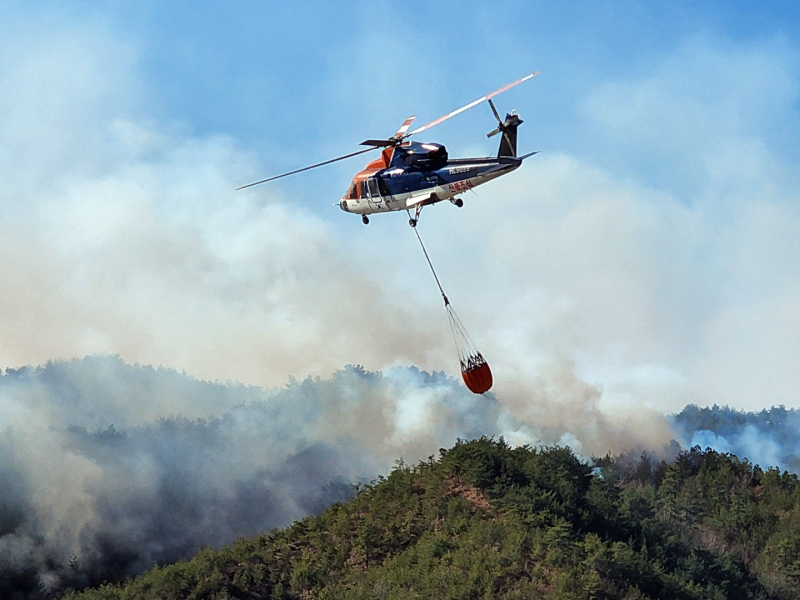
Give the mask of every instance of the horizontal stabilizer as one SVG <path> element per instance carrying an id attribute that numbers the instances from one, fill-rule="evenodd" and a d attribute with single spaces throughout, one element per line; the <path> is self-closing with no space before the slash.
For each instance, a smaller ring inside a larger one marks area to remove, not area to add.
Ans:
<path id="1" fill-rule="evenodd" d="M 515 166 L 511 164 L 499 164 L 487 170 L 477 174 L 476 177 L 481 178 L 494 174 L 501 171 L 507 170 Z"/>

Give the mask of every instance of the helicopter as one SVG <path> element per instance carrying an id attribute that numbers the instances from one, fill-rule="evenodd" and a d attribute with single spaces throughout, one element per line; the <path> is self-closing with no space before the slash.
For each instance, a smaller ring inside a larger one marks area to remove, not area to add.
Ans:
<path id="1" fill-rule="evenodd" d="M 410 226 L 416 227 L 423 207 L 447 200 L 459 208 L 463 206 L 463 200 L 458 196 L 480 185 L 516 170 L 524 160 L 538 152 L 517 156 L 517 129 L 524 121 L 513 111 L 502 120 L 492 100 L 493 97 L 539 74 L 538 71 L 502 87 L 452 112 L 409 132 L 410 127 L 416 116 L 410 116 L 405 120 L 395 134 L 387 139 L 368 139 L 360 144 L 368 148 L 236 188 L 240 190 L 380 149 L 380 157 L 370 162 L 353 177 L 347 191 L 336 206 L 349 213 L 360 214 L 365 225 L 369 223 L 369 214 L 404 210 L 408 213 Z M 502 134 L 496 157 L 450 159 L 446 148 L 443 144 L 412 141 L 407 139 L 427 130 L 483 102 L 487 101 L 497 121 L 497 127 L 486 135 L 490 138 Z"/>

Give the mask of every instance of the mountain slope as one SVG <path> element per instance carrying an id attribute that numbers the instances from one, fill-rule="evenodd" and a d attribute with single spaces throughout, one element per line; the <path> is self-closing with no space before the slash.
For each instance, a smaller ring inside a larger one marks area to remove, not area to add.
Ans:
<path id="1" fill-rule="evenodd" d="M 696 449 L 680 454 L 673 463 L 653 464 L 646 454 L 636 461 L 599 458 L 595 469 L 578 460 L 567 448 L 511 448 L 501 440 L 483 438 L 453 447 L 412 467 L 400 463 L 388 477 L 358 489 L 352 501 L 335 504 L 320 516 L 307 518 L 286 529 L 237 542 L 220 550 L 204 550 L 190 561 L 154 569 L 127 583 L 67 596 L 71 599 L 198 598 L 565 598 L 795 598 L 800 580 L 800 487 L 796 476 L 763 470 L 728 455 Z"/>

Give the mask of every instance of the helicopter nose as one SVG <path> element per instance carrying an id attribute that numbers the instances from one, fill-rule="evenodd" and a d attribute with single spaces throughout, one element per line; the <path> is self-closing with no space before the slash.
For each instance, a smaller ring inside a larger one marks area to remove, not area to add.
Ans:
<path id="1" fill-rule="evenodd" d="M 339 204 L 340 207 L 343 211 L 348 212 L 349 212 L 348 204 L 346 199 L 342 199 Z"/>

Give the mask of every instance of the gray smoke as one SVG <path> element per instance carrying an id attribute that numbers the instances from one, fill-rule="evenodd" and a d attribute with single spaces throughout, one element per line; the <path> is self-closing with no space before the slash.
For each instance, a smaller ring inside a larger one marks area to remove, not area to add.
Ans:
<path id="1" fill-rule="evenodd" d="M 171 370 L 127 365 L 119 357 L 100 356 L 65 362 L 52 362 L 42 367 L 7 370 L 0 380 L 0 582 L 0 597 L 17 592 L 42 593 L 123 578 L 154 565 L 188 557 L 205 545 L 217 546 L 289 523 L 350 496 L 352 484 L 388 472 L 397 457 L 416 462 L 461 438 L 500 434 L 518 443 L 539 441 L 532 430 L 513 418 L 492 396 L 476 397 L 444 373 L 428 374 L 413 368 L 398 368 L 381 375 L 350 366 L 328 378 L 292 382 L 283 389 L 270 391 L 241 385 L 202 382 Z M 178 414 L 158 413 L 167 406 Z"/>

